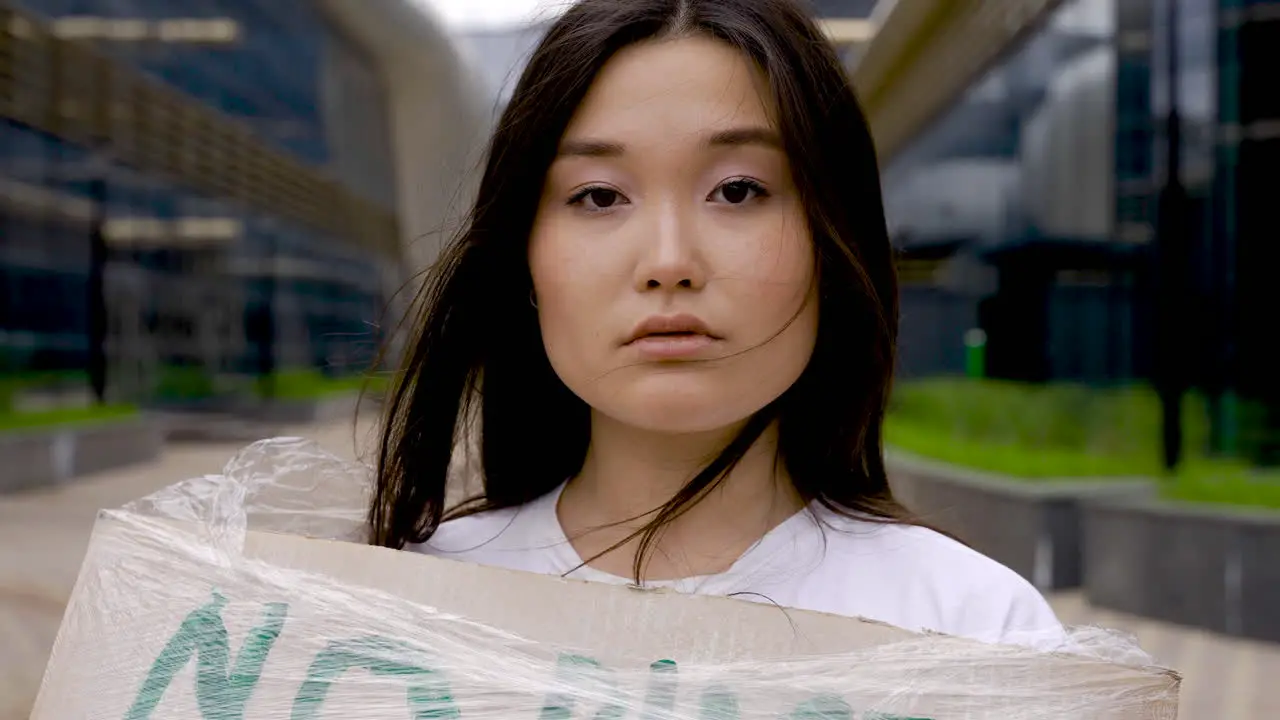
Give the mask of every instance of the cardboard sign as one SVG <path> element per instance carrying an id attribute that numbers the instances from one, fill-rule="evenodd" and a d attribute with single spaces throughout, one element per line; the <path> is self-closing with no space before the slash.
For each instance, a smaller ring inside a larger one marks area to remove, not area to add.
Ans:
<path id="1" fill-rule="evenodd" d="M 1049 655 L 947 637 L 918 635 L 877 623 L 721 598 L 684 596 L 500 570 L 354 544 L 255 531 L 235 532 L 114 511 L 100 517 L 32 715 L 35 720 L 236 720 L 261 718 L 401 720 L 437 718 L 564 720 L 572 718 L 715 720 L 770 718 L 821 720 L 923 718 L 931 720 L 1063 718 L 1175 720 L 1179 679 L 1173 672 L 1068 655 Z"/>

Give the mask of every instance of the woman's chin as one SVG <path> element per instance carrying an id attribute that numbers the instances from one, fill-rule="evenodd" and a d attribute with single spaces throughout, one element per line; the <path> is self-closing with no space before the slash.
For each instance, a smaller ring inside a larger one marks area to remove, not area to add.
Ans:
<path id="1" fill-rule="evenodd" d="M 610 407 L 598 408 L 615 419 L 638 429 L 654 432 L 681 434 L 709 432 L 733 425 L 750 416 L 761 407 L 743 407 L 742 398 L 711 397 L 688 393 L 657 393 L 651 392 L 641 397 L 626 398 L 629 402 L 616 402 L 606 403 Z"/>

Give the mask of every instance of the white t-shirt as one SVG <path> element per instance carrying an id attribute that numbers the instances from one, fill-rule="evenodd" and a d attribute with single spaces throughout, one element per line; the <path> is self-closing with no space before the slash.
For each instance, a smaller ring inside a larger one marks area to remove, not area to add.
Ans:
<path id="1" fill-rule="evenodd" d="M 686 593 L 731 596 L 788 607 L 877 620 L 910 630 L 938 632 L 992 642 L 1029 645 L 1048 650 L 1061 646 L 1065 632 L 1041 594 L 1020 576 L 1000 564 L 934 531 L 912 526 L 880 524 L 841 516 L 815 503 L 771 530 L 723 574 L 648 583 Z M 441 557 L 509 569 L 626 585 L 633 581 L 585 566 L 559 524 L 556 508 L 563 487 L 522 507 L 487 512 L 446 522 L 428 542 L 410 549 Z"/>

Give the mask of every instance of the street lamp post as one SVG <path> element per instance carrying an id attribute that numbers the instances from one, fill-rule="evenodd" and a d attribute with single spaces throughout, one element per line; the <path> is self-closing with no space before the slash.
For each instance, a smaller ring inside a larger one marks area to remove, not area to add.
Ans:
<path id="1" fill-rule="evenodd" d="M 1191 235 L 1189 225 L 1187 192 L 1181 177 L 1182 121 L 1179 105 L 1179 0 L 1166 0 L 1166 33 L 1168 104 L 1165 139 L 1165 177 L 1159 197 L 1156 238 L 1157 278 L 1157 311 L 1156 384 L 1162 411 L 1162 445 L 1164 466 L 1169 473 L 1177 469 L 1183 455 L 1182 402 L 1189 388 L 1190 360 L 1195 344 L 1189 341 L 1191 316 L 1189 311 Z"/>
<path id="2" fill-rule="evenodd" d="M 96 173 L 89 185 L 89 193 L 93 207 L 89 238 L 89 268 L 87 286 L 88 324 L 88 373 L 91 389 L 96 402 L 100 404 L 106 401 L 108 359 L 107 347 L 109 322 L 105 283 L 105 274 L 108 257 L 108 250 L 105 229 L 106 205 L 106 183 L 102 175 Z"/>
<path id="3" fill-rule="evenodd" d="M 269 229 L 267 250 L 264 265 L 262 296 L 255 310 L 257 343 L 257 368 L 259 388 L 262 399 L 267 401 L 274 400 L 276 395 L 278 320 L 276 316 L 277 307 L 278 283 L 277 271 L 279 264 L 278 242 L 275 233 L 277 229 L 273 227 Z"/>

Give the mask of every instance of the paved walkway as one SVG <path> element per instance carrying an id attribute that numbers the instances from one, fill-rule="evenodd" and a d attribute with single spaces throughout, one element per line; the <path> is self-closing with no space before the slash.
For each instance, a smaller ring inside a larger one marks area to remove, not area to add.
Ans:
<path id="1" fill-rule="evenodd" d="M 1142 646 L 1160 665 L 1178 670 L 1183 677 L 1179 720 L 1245 720 L 1280 719 L 1280 645 L 1242 640 L 1216 634 L 1089 607 L 1078 594 L 1069 594 L 1053 598 L 1053 604 L 1063 622 L 1072 625 L 1093 625 L 1125 631 L 1136 636 Z"/>
<path id="2" fill-rule="evenodd" d="M 56 489 L 18 496 L 0 496 L 0 720 L 27 718 L 98 508 L 116 507 L 180 479 L 219 471 L 239 444 L 175 446 L 159 461 L 148 466 L 105 474 Z M 1070 624 L 1095 624 L 1132 632 L 1163 665 L 1178 669 L 1184 675 L 1181 720 L 1251 720 L 1280 717 L 1280 646 L 1242 641 L 1089 608 L 1078 595 L 1065 595 L 1052 599 L 1063 620 Z M 366 437 L 358 438 L 350 423 L 292 431 L 319 440 L 325 448 L 348 457 L 370 446 Z"/>
<path id="3" fill-rule="evenodd" d="M 160 460 L 149 465 L 101 474 L 55 489 L 17 495 L 0 495 L 0 720 L 25 720 L 30 712 L 44 668 L 88 542 L 97 509 L 118 507 L 180 480 L 221 471 L 226 461 L 246 443 L 174 445 Z M 356 433 L 350 422 L 321 427 L 291 429 L 285 433 L 317 439 L 327 450 L 350 458 L 356 451 Z M 358 445 L 369 448 L 366 437 Z"/>

